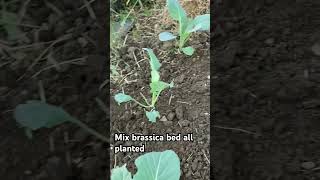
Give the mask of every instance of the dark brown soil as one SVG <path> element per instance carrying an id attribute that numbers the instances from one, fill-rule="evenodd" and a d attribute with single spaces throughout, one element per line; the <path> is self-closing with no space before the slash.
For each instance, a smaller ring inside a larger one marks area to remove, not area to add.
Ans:
<path id="1" fill-rule="evenodd" d="M 265 1 L 257 1 L 248 0 L 237 3 L 230 1 L 224 1 L 214 10 L 216 27 L 213 39 L 213 76 L 213 104 L 212 108 L 214 124 L 227 127 L 239 128 L 262 134 L 260 136 L 234 131 L 219 129 L 215 128 L 213 133 L 211 154 L 213 154 L 213 174 L 216 180 L 300 180 L 320 179 L 320 174 L 318 170 L 319 163 L 319 125 L 320 109 L 319 92 L 320 88 L 319 79 L 320 75 L 319 66 L 320 58 L 318 52 L 312 51 L 312 47 L 319 42 L 320 14 L 320 3 L 316 1 L 305 0 L 293 1 L 286 0 L 276 1 L 271 0 Z"/>
<path id="2" fill-rule="evenodd" d="M 105 113 L 96 102 L 95 98 L 98 98 L 108 106 L 107 97 L 108 87 L 99 90 L 100 86 L 106 78 L 107 60 L 106 48 L 108 33 L 106 29 L 106 14 L 105 1 L 96 1 L 90 4 L 97 19 L 92 19 L 89 15 L 87 8 L 78 9 L 83 5 L 83 1 L 66 0 L 62 1 L 50 1 L 51 5 L 43 3 L 46 1 L 31 0 L 25 7 L 25 14 L 21 24 L 35 25 L 35 28 L 23 27 L 22 31 L 26 34 L 27 40 L 20 39 L 16 42 L 7 40 L 7 35 L 2 27 L 0 37 L 1 41 L 0 46 L 0 125 L 0 179 L 7 180 L 91 180 L 105 179 L 109 171 L 109 165 L 108 146 L 72 124 L 66 124 L 49 130 L 45 129 L 36 132 L 32 141 L 25 136 L 23 129 L 19 128 L 14 119 L 12 112 L 16 105 L 32 99 L 40 100 L 38 83 L 42 81 L 47 103 L 61 106 L 72 115 L 103 134 L 107 134 L 109 130 L 109 123 Z M 35 77 L 31 77 L 41 70 L 52 65 L 45 53 L 29 72 L 28 68 L 52 42 L 67 35 L 67 39 L 52 46 L 49 50 L 53 58 L 59 63 L 83 57 L 81 64 L 69 64 L 61 65 L 59 72 L 54 68 L 43 71 Z M 23 12 L 21 11 L 25 1 L 13 1 L 8 5 L 7 10 L 14 13 Z M 41 45 L 24 48 L 20 47 L 41 42 L 50 42 Z M 53 146 L 49 146 L 49 139 L 53 140 Z M 37 26 L 48 26 L 41 29 Z"/>
<path id="3" fill-rule="evenodd" d="M 152 123 L 147 120 L 143 109 L 132 103 L 124 104 L 120 106 L 111 98 L 111 134 L 118 133 L 132 134 L 132 133 L 145 135 L 152 134 L 165 135 L 166 133 L 175 134 L 179 133 L 184 134 L 192 133 L 194 142 L 146 142 L 146 152 L 155 151 L 162 151 L 170 149 L 176 152 L 181 160 L 182 179 L 192 179 L 196 180 L 205 179 L 209 179 L 209 125 L 210 113 L 209 115 L 210 84 L 209 37 L 207 33 L 203 33 L 195 34 L 189 43 L 196 49 L 196 53 L 191 57 L 177 53 L 176 48 L 172 43 L 161 43 L 158 39 L 158 34 L 164 30 L 159 28 L 159 12 L 154 12 L 153 18 L 141 16 L 137 17 L 136 27 L 143 27 L 148 30 L 142 31 L 146 34 L 139 34 L 139 39 L 134 39 L 131 32 L 128 36 L 126 45 L 122 50 L 120 55 L 125 62 L 129 64 L 130 69 L 127 73 L 133 74 L 127 77 L 128 81 L 138 80 L 136 82 L 128 83 L 121 87 L 111 84 L 111 95 L 121 92 L 123 87 L 124 92 L 142 101 L 139 91 L 149 98 L 150 68 L 148 56 L 144 54 L 142 48 L 152 48 L 162 65 L 160 69 L 161 79 L 165 82 L 170 82 L 174 79 L 175 87 L 170 90 L 164 90 L 156 106 L 161 115 L 161 119 L 165 117 L 166 121 L 161 121 L 158 119 L 156 123 Z M 140 155 L 145 153 L 111 153 L 112 165 L 122 166 L 125 163 L 133 173 L 134 167 L 134 160 Z M 113 142 L 112 145 L 117 146 L 121 144 L 128 146 L 141 144 L 141 142 L 129 142 Z M 134 51 L 138 62 L 143 59 L 139 64 L 139 68 L 131 52 Z M 171 101 L 169 105 L 170 97 Z"/>

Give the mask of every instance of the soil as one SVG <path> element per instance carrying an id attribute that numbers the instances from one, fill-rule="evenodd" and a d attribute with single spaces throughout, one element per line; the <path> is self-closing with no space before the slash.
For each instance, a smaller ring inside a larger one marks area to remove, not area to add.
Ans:
<path id="1" fill-rule="evenodd" d="M 209 160 L 210 112 L 209 111 L 210 87 L 209 33 L 203 32 L 194 34 L 189 42 L 196 50 L 194 55 L 190 57 L 180 53 L 178 53 L 174 43 L 163 43 L 158 40 L 158 34 L 166 29 L 171 31 L 173 24 L 160 24 L 162 16 L 157 15 L 162 13 L 164 8 L 151 10 L 151 15 L 145 16 L 141 13 L 137 13 L 135 28 L 128 34 L 126 44 L 121 50 L 120 56 L 127 65 L 127 70 L 123 73 L 129 75 L 125 77 L 127 82 L 121 87 L 116 84 L 111 84 L 111 95 L 113 96 L 117 93 L 123 91 L 127 94 L 132 96 L 141 102 L 143 101 L 140 92 L 149 98 L 150 68 L 148 56 L 141 48 L 151 48 L 162 64 L 160 71 L 160 77 L 162 81 L 170 83 L 173 79 L 175 85 L 172 89 L 163 91 L 156 105 L 156 109 L 160 112 L 161 117 L 154 123 L 149 122 L 146 117 L 143 109 L 133 103 L 122 104 L 119 106 L 112 97 L 110 101 L 111 107 L 111 137 L 116 133 L 152 135 L 153 134 L 160 135 L 181 133 L 183 136 L 189 133 L 193 133 L 193 141 L 161 142 L 147 142 L 119 141 L 110 143 L 114 146 L 124 145 L 126 146 L 146 144 L 145 148 L 145 152 L 156 151 L 158 152 L 170 149 L 176 152 L 181 161 L 182 180 L 187 179 L 201 180 L 202 179 L 209 179 Z M 127 163 L 127 166 L 132 173 L 136 172 L 134 161 L 136 158 L 145 153 L 136 153 L 132 152 L 120 153 L 115 154 L 111 151 L 111 156 L 112 166 L 121 166 Z"/>
<path id="2" fill-rule="evenodd" d="M 319 166 L 320 153 L 318 153 L 320 136 L 319 131 L 320 104 L 319 95 L 320 86 L 319 81 L 320 74 L 319 67 L 319 49 L 317 45 L 320 41 L 320 5 L 319 1 L 302 0 L 292 1 L 286 0 L 276 1 L 272 0 L 260 1 L 247 0 L 236 3 L 227 0 L 215 5 L 214 32 L 211 39 L 213 44 L 212 53 L 212 95 L 213 103 L 212 108 L 214 125 L 232 128 L 238 128 L 256 133 L 250 134 L 238 131 L 215 128 L 211 129 L 212 135 L 211 143 L 212 147 L 211 152 L 213 166 L 212 176 L 218 180 L 303 180 L 320 179 Z"/>
<path id="3" fill-rule="evenodd" d="M 108 35 L 105 2 L 101 1 L 92 2 L 89 6 L 95 16 L 85 7 L 81 8 L 83 1 L 64 0 L 50 1 L 36 1 L 11 1 L 7 5 L 7 11 L 23 15 L 20 28 L 24 35 L 9 41 L 6 30 L 1 27 L 0 34 L 0 51 L 1 55 L 0 62 L 0 109 L 1 113 L 0 130 L 0 177 L 4 180 L 74 180 L 93 180 L 104 179 L 109 172 L 109 162 L 108 145 L 89 135 L 74 125 L 66 124 L 50 129 L 42 129 L 34 133 L 32 141 L 25 136 L 23 129 L 19 128 L 13 117 L 13 111 L 16 106 L 29 100 L 40 100 L 39 85 L 42 83 L 47 103 L 63 107 L 69 113 L 106 136 L 109 132 L 109 121 L 103 108 L 97 104 L 96 97 L 108 106 L 108 83 L 105 87 L 99 88 L 107 78 L 107 51 L 106 47 Z M 44 69 L 55 63 L 66 63 L 57 68 Z M 65 38 L 64 40 L 53 44 L 58 38 Z M 73 63 L 67 62 L 70 60 L 78 60 Z M 42 53 L 48 48 L 48 53 Z M 34 67 L 30 67 L 34 62 Z"/>

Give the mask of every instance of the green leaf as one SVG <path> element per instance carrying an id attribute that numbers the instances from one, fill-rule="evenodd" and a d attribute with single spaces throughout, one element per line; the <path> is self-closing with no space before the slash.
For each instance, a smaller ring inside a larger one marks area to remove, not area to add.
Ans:
<path id="1" fill-rule="evenodd" d="M 182 48 L 183 53 L 190 56 L 193 55 L 194 51 L 195 51 L 193 47 L 190 46 Z"/>
<path id="2" fill-rule="evenodd" d="M 130 172 L 127 170 L 126 165 L 126 164 L 121 167 L 119 167 L 117 166 L 116 168 L 112 169 L 111 174 L 111 180 L 132 180 L 132 176 Z"/>
<path id="3" fill-rule="evenodd" d="M 159 117 L 160 117 L 160 113 L 159 112 L 155 110 L 151 110 L 150 112 L 148 111 L 146 111 L 146 115 L 149 121 L 152 122 L 156 122 L 156 118 Z"/>
<path id="4" fill-rule="evenodd" d="M 134 99 L 129 95 L 127 95 L 123 93 L 119 93 L 117 94 L 116 94 L 114 98 L 115 98 L 115 99 L 119 105 L 124 102 L 128 102 Z"/>
<path id="5" fill-rule="evenodd" d="M 179 23 L 179 31 L 180 37 L 183 33 L 184 35 L 185 28 L 186 30 L 188 23 L 189 25 L 189 20 L 185 11 L 180 4 L 178 0 L 167 0 L 167 4 L 170 16 L 175 20 L 177 20 Z"/>
<path id="6" fill-rule="evenodd" d="M 180 162 L 179 158 L 175 152 L 171 150 L 165 150 L 167 151 L 159 152 L 151 152 L 143 155 L 139 157 L 135 160 L 135 163 L 137 167 L 137 173 L 134 175 L 133 180 L 179 180 L 181 175 L 180 168 Z"/>
<path id="7" fill-rule="evenodd" d="M 155 55 L 152 49 L 148 48 L 142 48 L 147 51 L 148 55 L 149 55 L 150 61 L 151 70 L 154 71 L 152 70 L 158 71 L 161 66 L 161 64 L 158 59 Z"/>
<path id="8" fill-rule="evenodd" d="M 167 4 L 170 16 L 175 20 L 180 21 L 185 21 L 187 18 L 186 12 L 185 11 L 180 4 L 178 0 L 167 0 Z"/>
<path id="9" fill-rule="evenodd" d="M 200 15 L 198 16 L 193 20 L 189 24 L 186 31 L 189 33 L 197 31 L 208 31 L 210 28 L 210 14 L 203 14 L 205 15 Z"/>
<path id="10" fill-rule="evenodd" d="M 173 33 L 167 32 L 163 32 L 159 34 L 159 40 L 162 41 L 168 41 L 176 38 L 177 37 L 172 34 Z"/>
<path id="11" fill-rule="evenodd" d="M 72 120 L 72 117 L 60 107 L 53 106 L 40 101 L 29 101 L 25 104 L 21 104 L 16 107 L 14 111 L 14 117 L 16 120 L 22 127 L 27 128 L 31 130 L 36 130 L 44 127 L 49 128 L 50 128 L 68 121 Z"/>
<path id="12" fill-rule="evenodd" d="M 171 87 L 173 86 L 173 81 L 172 84 L 169 84 L 162 81 L 158 81 L 156 82 L 152 82 L 150 85 L 151 89 L 151 93 L 162 93 L 160 92 L 169 87 Z"/>
<path id="13" fill-rule="evenodd" d="M 151 73 L 151 82 L 158 82 L 160 80 L 160 76 L 158 71 L 152 70 Z"/>

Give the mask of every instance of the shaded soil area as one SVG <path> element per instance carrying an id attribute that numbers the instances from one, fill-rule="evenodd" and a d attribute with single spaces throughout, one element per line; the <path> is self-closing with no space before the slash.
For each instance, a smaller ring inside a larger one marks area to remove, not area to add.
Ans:
<path id="1" fill-rule="evenodd" d="M 156 123 L 152 123 L 147 120 L 143 109 L 133 103 L 123 104 L 119 106 L 112 97 L 110 101 L 111 107 L 111 136 L 113 137 L 115 133 L 136 134 L 150 135 L 155 134 L 160 135 L 180 133 L 184 135 L 191 133 L 193 134 L 193 141 L 179 142 L 147 142 L 119 141 L 111 143 L 114 146 L 124 145 L 127 146 L 145 144 L 146 152 L 155 151 L 159 152 L 170 149 L 176 152 L 181 161 L 182 179 L 209 179 L 209 126 L 210 120 L 209 108 L 210 88 L 209 35 L 205 32 L 195 34 L 189 42 L 196 50 L 195 54 L 190 57 L 178 53 L 174 42 L 163 43 L 158 40 L 158 34 L 165 29 L 172 30 L 173 28 L 172 24 L 161 23 L 162 16 L 158 16 L 164 11 L 155 9 L 149 16 L 140 15 L 136 18 L 135 27 L 128 35 L 126 44 L 121 50 L 120 56 L 128 65 L 127 71 L 122 73 L 127 74 L 125 86 L 120 87 L 115 84 L 111 84 L 111 97 L 122 90 L 127 94 L 132 96 L 142 103 L 143 101 L 140 92 L 149 99 L 150 68 L 148 56 L 141 48 L 151 48 L 162 64 L 160 71 L 160 76 L 161 80 L 168 83 L 173 80 L 175 85 L 172 89 L 163 91 L 156 106 L 161 116 Z M 126 164 L 130 171 L 134 173 L 135 169 L 134 164 L 134 160 L 143 153 L 121 153 L 111 154 L 112 167 Z"/>
<path id="2" fill-rule="evenodd" d="M 223 1 L 219 5 L 215 5 L 215 28 L 212 40 L 214 48 L 212 53 L 214 62 L 212 69 L 214 76 L 212 83 L 213 89 L 213 103 L 212 107 L 214 123 L 216 125 L 233 128 L 240 128 L 258 134 L 250 134 L 242 132 L 215 128 L 212 140 L 213 176 L 218 180 L 303 180 L 320 179 L 319 167 L 320 163 L 319 144 L 320 136 L 319 131 L 320 103 L 319 94 L 320 86 L 319 82 L 320 72 L 320 50 L 319 46 L 320 40 L 320 3 L 316 1 L 305 0 L 293 1 L 284 0 L 278 1 L 246 1 Z"/>
<path id="3" fill-rule="evenodd" d="M 50 129 L 42 129 L 34 133 L 32 141 L 25 136 L 23 129 L 18 127 L 13 117 L 13 111 L 16 106 L 29 100 L 40 100 L 39 86 L 43 87 L 47 103 L 61 106 L 73 116 L 105 135 L 109 133 L 109 124 L 106 113 L 108 111 L 101 106 L 101 102 L 108 105 L 107 93 L 108 86 L 101 87 L 106 78 L 107 62 L 106 46 L 108 34 L 106 26 L 106 3 L 102 1 L 96 1 L 84 6 L 83 1 L 42 1 L 31 1 L 3 1 L 7 4 L 6 11 L 18 15 L 19 33 L 10 36 L 2 24 L 0 30 L 0 151 L 0 177 L 4 180 L 90 180 L 105 179 L 109 171 L 109 164 L 108 145 L 93 137 L 72 124 L 66 124 Z M 17 24 L 13 17 L 9 23 Z M 101 101 L 99 106 L 97 99 Z"/>

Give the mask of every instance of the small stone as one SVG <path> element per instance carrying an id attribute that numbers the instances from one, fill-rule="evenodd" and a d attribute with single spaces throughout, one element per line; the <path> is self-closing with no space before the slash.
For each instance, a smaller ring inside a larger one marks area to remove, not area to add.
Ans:
<path id="1" fill-rule="evenodd" d="M 183 82 L 184 82 L 185 76 L 183 73 L 182 75 L 178 76 L 175 80 L 176 83 L 179 84 Z"/>
<path id="2" fill-rule="evenodd" d="M 182 106 L 179 106 L 175 109 L 176 117 L 180 120 L 184 119 L 183 118 L 183 113 L 184 115 L 183 108 Z"/>
<path id="3" fill-rule="evenodd" d="M 164 124 L 166 126 L 172 126 L 173 124 L 173 122 L 171 121 L 165 121 Z M 169 132 L 168 129 L 167 132 Z"/>
<path id="4" fill-rule="evenodd" d="M 165 122 L 169 120 L 165 117 L 167 116 L 161 116 L 163 117 L 159 120 L 162 122 Z"/>
<path id="5" fill-rule="evenodd" d="M 316 55 L 320 56 L 320 43 L 315 43 L 311 48 L 312 52 Z"/>
<path id="6" fill-rule="evenodd" d="M 167 118 L 170 122 L 171 121 L 175 118 L 175 113 L 174 112 L 170 112 L 167 116 Z"/>
<path id="7" fill-rule="evenodd" d="M 127 53 L 133 53 L 136 49 L 137 48 L 132 46 L 130 47 L 129 47 L 127 51 L 129 52 Z"/>
<path id="8" fill-rule="evenodd" d="M 308 161 L 310 162 L 305 162 L 301 163 L 301 167 L 305 169 L 309 170 L 315 167 L 316 166 L 314 162 Z"/>
<path id="9" fill-rule="evenodd" d="M 173 42 L 169 41 L 165 42 L 163 44 L 163 49 L 168 49 L 173 47 L 174 46 Z"/>
<path id="10" fill-rule="evenodd" d="M 186 120 L 182 120 L 178 122 L 180 123 L 179 124 L 183 127 L 185 127 L 189 125 L 190 123 L 190 121 Z"/>
<path id="11" fill-rule="evenodd" d="M 81 46 L 82 47 L 86 47 L 88 43 L 88 42 L 85 38 L 81 37 L 80 37 L 76 40 L 78 40 L 78 42 Z"/>
<path id="12" fill-rule="evenodd" d="M 267 38 L 269 39 L 265 40 L 265 43 L 268 45 L 272 45 L 274 42 L 274 38 Z"/>
<path id="13" fill-rule="evenodd" d="M 32 173 L 32 171 L 31 170 L 28 170 L 24 171 L 24 174 L 27 175 L 31 175 Z"/>
<path id="14" fill-rule="evenodd" d="M 192 170 L 195 171 L 196 171 L 198 166 L 198 162 L 197 161 L 193 161 L 191 165 Z"/>

